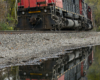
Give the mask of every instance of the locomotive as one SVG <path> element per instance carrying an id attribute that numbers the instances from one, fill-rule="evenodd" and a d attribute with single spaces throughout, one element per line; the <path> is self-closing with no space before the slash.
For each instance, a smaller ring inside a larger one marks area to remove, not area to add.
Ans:
<path id="1" fill-rule="evenodd" d="M 85 30 L 89 30 L 93 29 L 92 22 L 92 11 L 90 7 L 83 1 L 85 0 L 22 0 L 18 1 L 18 12 L 17 10 L 18 17 L 18 23 L 16 27 L 15 28 L 15 29 L 20 30 L 64 30 L 68 29 Z"/>

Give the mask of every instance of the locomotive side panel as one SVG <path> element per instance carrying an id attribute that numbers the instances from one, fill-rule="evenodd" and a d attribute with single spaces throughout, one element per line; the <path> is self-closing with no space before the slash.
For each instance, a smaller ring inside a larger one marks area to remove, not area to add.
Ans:
<path id="1" fill-rule="evenodd" d="M 79 11 L 79 0 L 75 0 L 75 13 L 80 14 Z"/>
<path id="2" fill-rule="evenodd" d="M 47 6 L 46 2 L 48 1 L 46 0 L 21 0 L 21 2 L 17 4 L 19 5 L 17 6 L 22 6 L 23 4 L 24 8 L 31 8 L 36 7 Z"/>
<path id="3" fill-rule="evenodd" d="M 88 17 L 91 21 L 91 12 L 92 14 L 91 9 L 88 5 L 87 14 Z"/>
<path id="4" fill-rule="evenodd" d="M 24 8 L 26 8 L 30 7 L 30 3 L 29 5 L 30 0 L 24 0 Z"/>
<path id="5" fill-rule="evenodd" d="M 24 8 L 31 8 L 36 7 L 47 6 L 47 4 L 54 3 L 55 3 L 57 7 L 63 8 L 63 5 L 62 0 L 21 0 L 21 2 L 17 4 L 19 5 L 17 6 L 22 6 L 23 4 Z"/>
<path id="6" fill-rule="evenodd" d="M 82 16 L 82 0 L 79 0 L 79 7 L 80 13 Z"/>
<path id="7" fill-rule="evenodd" d="M 84 74 L 84 62 L 81 62 L 81 74 L 82 78 L 84 76 L 83 72 Z"/>
<path id="8" fill-rule="evenodd" d="M 85 9 L 84 5 L 84 3 L 85 5 L 84 0 L 82 0 L 82 16 L 84 13 L 84 9 Z"/>
<path id="9" fill-rule="evenodd" d="M 63 9 L 66 10 L 67 10 L 67 0 L 63 0 Z"/>
<path id="10" fill-rule="evenodd" d="M 30 0 L 30 7 L 36 7 L 37 6 L 36 1 L 37 0 Z"/>

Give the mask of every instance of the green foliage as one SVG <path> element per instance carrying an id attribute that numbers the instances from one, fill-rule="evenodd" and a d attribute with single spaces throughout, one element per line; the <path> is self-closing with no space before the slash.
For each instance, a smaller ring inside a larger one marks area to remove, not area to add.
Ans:
<path id="1" fill-rule="evenodd" d="M 11 15 L 14 19 L 15 15 L 15 1 L 17 0 L 8 0 L 7 3 L 9 3 L 9 11 L 10 17 Z"/>
<path id="2" fill-rule="evenodd" d="M 4 21 L 5 22 L 0 22 L 0 30 L 13 30 L 15 23 L 14 25 L 15 21 L 13 17 L 10 17 L 9 13 L 6 18 L 6 22 Z"/>
<path id="3" fill-rule="evenodd" d="M 12 28 L 8 23 L 0 23 L 0 30 L 13 30 L 13 26 Z"/>
<path id="4" fill-rule="evenodd" d="M 9 21 L 14 21 L 13 17 L 9 17 L 11 16 L 8 14 L 7 19 Z"/>
<path id="5" fill-rule="evenodd" d="M 14 9 L 16 9 L 15 5 L 15 1 L 17 0 L 4 0 L 0 1 L 0 11 L 3 13 L 0 13 L 0 30 L 12 30 L 15 26 L 16 22 L 15 15 L 16 10 Z M 16 17 L 17 19 L 17 16 Z"/>
<path id="6" fill-rule="evenodd" d="M 6 7 L 6 3 L 5 2 L 0 0 L 0 22 L 5 21 L 5 17 L 7 12 Z"/>
<path id="7" fill-rule="evenodd" d="M 92 66 L 89 68 L 88 73 L 88 80 L 100 80 L 100 53 L 99 55 L 100 51 L 100 46 L 96 47 L 95 51 L 96 51 L 94 56 L 95 58 L 95 60 Z"/>
<path id="8" fill-rule="evenodd" d="M 7 15 L 6 19 L 9 24 L 10 25 L 14 26 L 15 24 L 15 19 L 11 16 L 8 14 L 8 17 Z"/>
<path id="9" fill-rule="evenodd" d="M 100 31 L 100 25 L 97 29 L 97 31 Z"/>

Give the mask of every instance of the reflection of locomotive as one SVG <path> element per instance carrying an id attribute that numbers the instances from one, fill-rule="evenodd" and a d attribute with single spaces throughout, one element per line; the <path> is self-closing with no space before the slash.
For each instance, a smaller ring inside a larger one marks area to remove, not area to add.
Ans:
<path id="1" fill-rule="evenodd" d="M 84 4 L 84 0 L 20 0 L 20 2 L 18 4 L 18 24 L 15 29 L 24 30 L 33 30 L 31 29 L 47 30 L 58 29 L 58 30 L 71 28 L 72 29 L 78 29 L 91 30 L 93 28 L 92 23 L 92 15 L 91 11 L 92 12 L 90 7 L 85 3 Z"/>
<path id="2" fill-rule="evenodd" d="M 52 58 L 46 61 L 45 61 L 39 65 L 23 66 L 25 67 L 21 66 L 19 68 L 19 70 L 20 80 L 80 80 L 80 78 L 85 76 L 86 75 L 86 71 L 92 63 L 93 57 L 92 47 L 85 47 L 83 48 L 76 49 L 70 50 L 69 50 L 64 54 L 60 54 L 58 58 Z"/>

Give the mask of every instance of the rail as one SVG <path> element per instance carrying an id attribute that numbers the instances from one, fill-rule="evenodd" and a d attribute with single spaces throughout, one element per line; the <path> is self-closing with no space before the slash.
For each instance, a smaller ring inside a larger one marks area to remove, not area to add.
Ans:
<path id="1" fill-rule="evenodd" d="M 88 32 L 86 31 L 42 31 L 30 30 L 21 30 L 17 31 L 0 31 L 0 34 L 26 34 L 39 33 L 75 33 Z M 94 32 L 92 31 L 87 31 L 90 32 Z"/>

